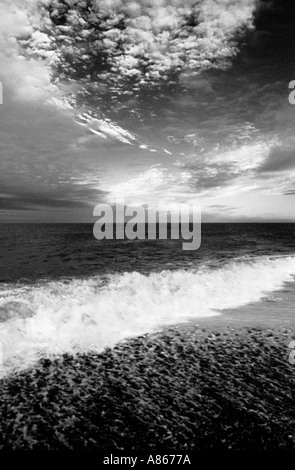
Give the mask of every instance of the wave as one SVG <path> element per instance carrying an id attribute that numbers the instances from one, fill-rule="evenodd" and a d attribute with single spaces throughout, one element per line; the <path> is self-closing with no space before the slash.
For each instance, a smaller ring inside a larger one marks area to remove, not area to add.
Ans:
<path id="1" fill-rule="evenodd" d="M 45 281 L 32 285 L 5 285 L 0 292 L 0 342 L 2 357 L 2 375 L 17 368 L 30 366 L 42 356 L 58 354 L 95 351 L 100 352 L 106 347 L 111 347 L 121 340 L 157 330 L 166 325 L 172 325 L 195 318 L 222 314 L 222 310 L 237 307 L 261 300 L 265 295 L 282 288 L 285 282 L 291 280 L 295 270 L 295 257 L 287 256 L 236 260 L 214 270 L 205 266 L 192 270 L 166 271 L 144 275 L 137 272 L 106 276 L 96 276 L 86 279 L 66 279 L 62 281 Z"/>

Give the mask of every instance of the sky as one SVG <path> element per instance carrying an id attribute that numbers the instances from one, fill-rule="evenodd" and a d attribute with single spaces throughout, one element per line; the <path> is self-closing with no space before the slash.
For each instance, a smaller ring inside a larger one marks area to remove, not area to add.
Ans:
<path id="1" fill-rule="evenodd" d="M 92 222 L 94 207 L 100 202 L 113 204 L 119 198 L 129 205 L 156 204 L 164 208 L 177 208 L 180 203 L 201 205 L 203 222 L 295 222 L 295 106 L 289 103 L 289 83 L 295 79 L 295 7 L 290 0 L 0 0 L 0 77 L 3 87 L 3 102 L 0 106 L 0 222 Z"/>

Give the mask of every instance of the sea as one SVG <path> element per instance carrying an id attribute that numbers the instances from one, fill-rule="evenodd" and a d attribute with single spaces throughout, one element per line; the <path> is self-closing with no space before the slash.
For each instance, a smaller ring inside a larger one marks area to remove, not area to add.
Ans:
<path id="1" fill-rule="evenodd" d="M 100 352 L 132 337 L 161 330 L 165 327 L 209 319 L 225 318 L 226 312 L 232 312 L 232 319 L 236 315 L 246 315 L 248 307 L 255 318 L 267 317 L 271 308 L 271 317 L 279 320 L 294 317 L 295 289 L 295 224 L 236 224 L 202 224 L 202 240 L 199 250 L 185 251 L 181 248 L 183 240 L 98 240 L 93 236 L 93 224 L 0 224 L 0 377 L 5 376 L 28 367 L 33 367 L 41 357 L 52 357 L 63 354 Z"/>

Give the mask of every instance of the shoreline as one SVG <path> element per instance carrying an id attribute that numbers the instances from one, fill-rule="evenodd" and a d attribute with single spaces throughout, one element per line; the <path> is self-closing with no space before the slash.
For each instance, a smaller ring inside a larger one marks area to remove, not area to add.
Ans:
<path id="1" fill-rule="evenodd" d="M 224 309 L 220 311 L 216 310 L 219 314 L 214 316 L 202 317 L 195 318 L 190 320 L 185 323 L 180 323 L 176 326 L 180 329 L 188 329 L 198 327 L 206 328 L 209 330 L 217 328 L 222 329 L 229 327 L 241 328 L 246 327 L 256 327 L 264 329 L 285 327 L 295 330 L 295 312 L 292 306 L 295 305 L 295 283 L 290 281 L 285 283 L 283 289 L 275 290 L 272 294 L 273 298 L 267 297 L 256 302 L 252 302 L 245 305 L 230 309 Z"/>
<path id="2" fill-rule="evenodd" d="M 0 412 L 5 419 L 0 424 L 0 449 L 28 449 L 43 450 L 50 449 L 138 451 L 155 449 L 174 450 L 242 449 L 246 450 L 279 449 L 295 449 L 295 412 L 294 408 L 295 390 L 295 366 L 288 362 L 288 344 L 295 336 L 295 330 L 290 328 L 228 325 L 221 328 L 199 323 L 199 325 L 180 325 L 123 342 L 101 354 L 79 354 L 74 357 L 67 355 L 51 360 L 43 359 L 32 369 L 21 372 L 0 382 L 1 395 Z"/>

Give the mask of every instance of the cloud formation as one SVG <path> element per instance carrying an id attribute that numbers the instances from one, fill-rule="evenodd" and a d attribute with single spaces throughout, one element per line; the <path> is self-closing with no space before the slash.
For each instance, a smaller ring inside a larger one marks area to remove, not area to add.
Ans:
<path id="1" fill-rule="evenodd" d="M 108 119 L 102 120 L 94 117 L 88 113 L 79 114 L 76 120 L 77 123 L 83 126 L 86 126 L 91 133 L 103 139 L 117 140 L 125 144 L 133 145 L 134 141 L 136 141 L 136 137 L 128 131 L 113 123 Z"/>
<path id="2" fill-rule="evenodd" d="M 293 151 L 294 110 L 287 101 L 289 76 L 293 59 L 294 17 L 291 13 L 291 1 L 269 0 L 39 0 L 2 0 L 0 6 L 0 78 L 4 83 L 4 106 L 0 115 L 1 152 L 0 171 L 0 208 L 36 210 L 40 207 L 59 210 L 89 206 L 95 200 L 123 195 L 131 201 L 177 201 L 184 202 L 209 199 L 208 207 L 218 209 L 219 198 L 233 198 L 221 203 L 219 207 L 235 207 L 234 199 L 256 194 L 292 194 L 295 169 Z"/>
<path id="3" fill-rule="evenodd" d="M 37 100 L 48 96 L 57 90 L 51 79 L 51 73 L 50 64 L 48 60 L 51 53 L 46 57 L 40 54 L 41 50 L 48 47 L 48 38 L 43 35 L 37 36 L 38 40 L 38 54 L 34 55 L 33 50 L 29 57 L 21 46 L 22 41 L 26 41 L 29 37 L 32 42 L 32 48 L 36 37 L 36 29 L 41 28 L 40 15 L 36 7 L 36 2 L 14 0 L 12 3 L 6 0 L 2 0 L 0 7 L 0 51 L 1 79 L 6 90 L 8 87 L 10 97 L 20 100 L 28 101 Z"/>
<path id="4" fill-rule="evenodd" d="M 274 173 L 278 172 L 287 171 L 291 169 L 295 169 L 295 148 L 289 147 L 279 146 L 275 146 L 270 150 L 269 154 L 262 164 L 258 167 L 257 171 L 260 173 L 264 172 L 267 173 Z"/>
<path id="5" fill-rule="evenodd" d="M 210 92 L 210 85 L 196 76 L 207 69 L 226 69 L 238 52 L 240 38 L 252 25 L 255 0 L 241 0 L 238 6 L 235 0 L 145 0 L 138 2 L 131 0 L 14 0 L 10 3 L 4 0 L 1 6 L 0 60 L 4 77 L 16 96 L 26 100 L 45 98 L 52 104 L 63 107 L 75 116 L 75 110 L 84 109 L 76 121 L 80 124 L 87 125 L 89 132 L 101 139 L 116 140 L 125 144 L 137 144 L 133 133 L 126 130 L 124 125 L 115 123 L 120 112 L 135 118 L 143 115 L 139 108 L 150 106 L 147 102 L 151 88 L 176 83 L 181 87 L 205 89 Z M 150 149 L 147 142 L 139 141 L 138 145 Z M 145 102 L 135 103 L 138 99 Z"/>
<path id="6" fill-rule="evenodd" d="M 114 96 L 117 92 L 128 94 L 148 85 L 154 85 L 161 81 L 170 81 L 178 77 L 184 83 L 196 74 L 211 68 L 224 69 L 237 54 L 239 37 L 252 26 L 253 11 L 255 6 L 255 0 L 240 0 L 238 4 L 235 0 L 144 0 L 140 2 L 124 0 L 44 0 L 38 3 L 41 23 L 32 26 L 33 30 L 27 31 L 26 37 L 19 38 L 19 42 L 29 57 L 38 56 L 48 61 L 55 71 L 55 80 L 79 81 L 80 85 L 92 93 L 106 92 Z"/>

